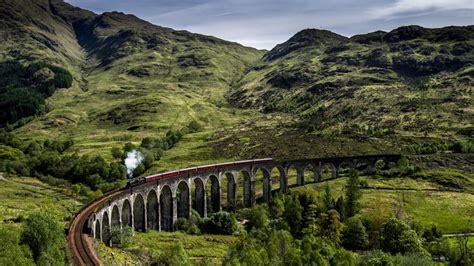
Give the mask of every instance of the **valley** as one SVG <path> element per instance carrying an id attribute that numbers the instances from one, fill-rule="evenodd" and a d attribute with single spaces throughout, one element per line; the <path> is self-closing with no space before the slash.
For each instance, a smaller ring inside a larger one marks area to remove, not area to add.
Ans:
<path id="1" fill-rule="evenodd" d="M 474 96 L 474 25 L 432 28 L 410 25 L 387 31 L 364 33 L 348 37 L 323 29 L 304 29 L 270 50 L 261 50 L 210 36 L 155 25 L 134 15 L 117 12 L 94 13 L 59 0 L 2 0 L 0 8 L 0 103 L 2 110 L 0 121 L 0 237 L 10 249 L 0 250 L 0 264 L 16 256 L 25 264 L 55 263 L 58 252 L 64 255 L 56 264 L 73 263 L 71 251 L 66 249 L 66 234 L 59 234 L 51 248 L 38 255 L 27 238 L 29 217 L 47 213 L 42 221 L 54 221 L 56 228 L 66 228 L 81 207 L 107 193 L 150 175 L 184 168 L 250 159 L 272 158 L 277 161 L 382 154 L 401 154 L 400 162 L 369 173 L 362 167 L 341 171 L 341 177 L 333 180 L 328 169 L 321 169 L 324 182 L 316 182 L 307 174 L 305 186 L 298 186 L 296 169 L 288 172 L 289 194 L 280 193 L 280 178 L 276 170 L 269 172 L 275 201 L 263 202 L 264 176 L 257 173 L 253 185 L 257 204 L 240 209 L 223 205 L 224 212 L 209 211 L 207 217 L 191 214 L 172 226 L 175 232 L 134 232 L 130 234 L 112 231 L 121 244 L 111 246 L 91 238 L 98 256 L 105 265 L 222 265 L 274 264 L 279 265 L 305 265 L 310 262 L 325 265 L 371 265 L 370 260 L 391 261 L 385 265 L 431 265 L 436 257 L 451 257 L 454 265 L 468 265 L 474 258 L 474 237 L 446 238 L 441 235 L 474 233 Z M 384 227 L 395 226 L 405 237 L 406 245 L 388 247 Z M 355 247 L 343 241 L 352 225 L 357 234 L 364 232 L 367 243 Z M 134 150 L 143 157 L 131 170 L 123 163 Z M 347 214 L 351 181 L 356 191 L 354 213 Z M 242 206 L 246 191 L 241 187 L 236 187 L 236 199 Z M 203 195 L 211 202 L 213 186 L 208 181 Z M 225 203 L 229 190 L 223 182 L 219 195 Z M 196 195 L 193 183 L 190 197 L 195 210 Z M 244 179 L 240 175 L 235 182 L 242 184 Z"/>

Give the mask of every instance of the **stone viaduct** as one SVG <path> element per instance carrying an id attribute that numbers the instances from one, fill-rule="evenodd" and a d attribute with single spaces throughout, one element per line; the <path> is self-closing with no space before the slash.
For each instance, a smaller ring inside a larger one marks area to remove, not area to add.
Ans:
<path id="1" fill-rule="evenodd" d="M 385 154 L 383 155 L 371 155 L 307 159 L 286 161 L 278 161 L 271 159 L 264 159 L 243 161 L 190 168 L 160 174 L 143 178 L 136 184 L 127 186 L 120 194 L 99 207 L 95 211 L 89 218 L 84 229 L 94 237 L 111 245 L 110 233 L 111 227 L 118 227 L 129 226 L 136 231 L 145 231 L 149 230 L 168 231 L 174 230 L 178 219 L 182 217 L 187 218 L 191 215 L 191 210 L 195 209 L 202 217 L 206 217 L 208 213 L 221 211 L 224 205 L 229 208 L 250 207 L 256 203 L 257 196 L 261 194 L 261 200 L 265 202 L 271 200 L 273 192 L 278 192 L 272 189 L 272 180 L 279 183 L 278 191 L 284 193 L 289 190 L 288 178 L 290 169 L 296 173 L 296 185 L 305 185 L 305 176 L 313 182 L 323 182 L 323 169 L 330 171 L 330 179 L 338 178 L 341 172 L 351 168 L 365 171 L 369 174 L 375 172 L 376 166 L 388 168 L 399 161 L 401 155 Z M 238 201 L 237 193 L 238 185 L 243 193 Z M 261 185 L 261 191 L 256 192 L 256 185 L 259 181 Z M 278 173 L 272 177 L 272 171 Z"/>

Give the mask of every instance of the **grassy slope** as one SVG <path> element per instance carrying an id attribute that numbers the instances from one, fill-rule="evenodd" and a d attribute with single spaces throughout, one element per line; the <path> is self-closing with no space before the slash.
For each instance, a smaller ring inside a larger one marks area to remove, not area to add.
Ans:
<path id="1" fill-rule="evenodd" d="M 72 150 L 77 150 L 81 153 L 98 153 L 110 158 L 110 146 L 121 146 L 126 142 L 137 142 L 146 136 L 158 137 L 163 135 L 170 129 L 180 129 L 192 121 L 197 121 L 204 126 L 204 132 L 193 137 L 199 142 L 206 141 L 212 133 L 261 116 L 257 112 L 240 110 L 229 106 L 223 98 L 231 84 L 243 74 L 245 69 L 262 55 L 261 51 L 211 37 L 163 28 L 152 25 L 133 16 L 116 13 L 108 13 L 97 15 L 76 11 L 72 12 L 70 7 L 53 5 L 56 13 L 34 10 L 38 15 L 27 12 L 19 12 L 18 17 L 47 17 L 59 22 L 60 26 L 70 31 L 68 35 L 63 35 L 83 45 L 70 50 L 82 53 L 76 58 L 69 58 L 60 53 L 55 53 L 34 42 L 31 47 L 22 46 L 14 48 L 27 55 L 31 49 L 39 52 L 35 59 L 51 60 L 67 66 L 76 63 L 77 67 L 68 67 L 76 77 L 73 88 L 56 92 L 48 101 L 51 111 L 15 131 L 17 135 L 26 138 L 73 138 L 76 144 Z M 38 25 L 31 25 L 32 30 L 4 45 L 0 46 L 0 52 L 11 55 L 13 45 L 31 37 L 38 29 Z M 83 22 L 70 25 L 76 16 L 90 18 Z M 15 27 L 8 30 L 15 33 Z M 109 50 L 114 53 L 107 55 Z"/>
<path id="2" fill-rule="evenodd" d="M 0 227 L 5 228 L 20 235 L 23 222 L 14 220 L 20 217 L 26 218 L 32 212 L 42 210 L 51 214 L 65 227 L 73 214 L 81 207 L 83 203 L 79 202 L 70 196 L 70 193 L 66 190 L 58 188 L 54 188 L 36 179 L 27 177 L 9 177 L 8 181 L 0 180 Z M 64 234 L 64 241 L 66 241 L 66 237 Z"/>
<path id="3" fill-rule="evenodd" d="M 429 30 L 422 29 L 428 33 L 414 38 L 405 37 L 402 32 L 410 30 L 417 31 L 417 27 L 404 27 L 370 40 L 372 33 L 345 40 L 336 39 L 326 44 L 307 44 L 301 48 L 269 60 L 268 55 L 277 53 L 277 48 L 271 51 L 245 75 L 228 97 L 239 106 L 253 107 L 268 112 L 276 110 L 297 114 L 320 133 L 336 135 L 348 130 L 350 135 L 356 135 L 358 128 L 394 129 L 398 136 L 448 138 L 470 136 L 459 132 L 473 127 L 473 104 L 471 95 L 473 86 L 472 73 L 472 64 L 474 57 L 473 28 L 450 28 Z M 459 65 L 434 61 L 444 59 L 458 61 Z M 291 39 L 283 45 L 291 47 L 296 41 Z M 445 38 L 448 33 L 454 36 L 459 33 L 459 38 Z M 314 30 L 315 39 L 320 38 L 321 32 Z M 458 47 L 466 47 L 463 53 L 456 53 Z M 389 37 L 399 39 L 388 41 Z M 421 71 L 430 68 L 426 73 Z M 401 64 L 407 65 L 400 69 Z"/>

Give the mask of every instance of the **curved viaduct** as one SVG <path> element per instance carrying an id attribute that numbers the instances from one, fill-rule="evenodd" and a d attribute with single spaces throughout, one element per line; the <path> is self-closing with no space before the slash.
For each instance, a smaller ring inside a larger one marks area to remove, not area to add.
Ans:
<path id="1" fill-rule="evenodd" d="M 90 264 L 88 260 L 77 258 L 85 254 L 93 255 L 90 245 L 84 244 L 85 233 L 110 245 L 111 241 L 108 232 L 114 227 L 130 226 L 136 231 L 156 230 L 161 231 L 171 231 L 175 229 L 177 220 L 182 217 L 189 217 L 193 208 L 203 217 L 207 217 L 208 213 L 221 211 L 224 205 L 232 208 L 252 206 L 256 201 L 256 182 L 262 182 L 261 201 L 271 200 L 273 187 L 271 174 L 276 168 L 280 192 L 285 193 L 289 190 L 288 178 L 290 169 L 296 170 L 296 185 L 305 185 L 305 176 L 310 177 L 313 182 L 322 182 L 322 169 L 330 169 L 332 178 L 337 178 L 342 169 L 352 168 L 363 169 L 369 173 L 375 171 L 375 166 L 381 162 L 384 167 L 397 163 L 401 155 L 391 154 L 320 158 L 285 161 L 277 161 L 270 158 L 264 159 L 242 161 L 189 168 L 163 173 L 142 178 L 139 183 L 105 195 L 86 206 L 78 213 L 70 224 L 68 240 L 75 260 L 81 264 Z M 237 191 L 240 185 L 243 192 L 242 199 L 238 202 Z M 224 189 L 228 193 L 224 199 L 222 195 Z M 225 188 L 221 187 L 226 183 Z"/>

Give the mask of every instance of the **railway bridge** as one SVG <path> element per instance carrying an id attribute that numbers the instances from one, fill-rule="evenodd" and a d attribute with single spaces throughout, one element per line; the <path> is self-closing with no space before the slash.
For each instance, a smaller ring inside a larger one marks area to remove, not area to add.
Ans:
<path id="1" fill-rule="evenodd" d="M 83 225 L 83 231 L 106 243 L 111 245 L 110 233 L 111 227 L 120 227 L 129 226 L 136 231 L 156 230 L 161 231 L 175 231 L 177 220 L 182 217 L 189 218 L 192 209 L 196 210 L 202 217 L 206 217 L 209 213 L 242 207 L 250 207 L 256 203 L 257 198 L 264 202 L 271 200 L 273 192 L 279 192 L 286 193 L 289 189 L 290 170 L 296 177 L 296 185 L 304 185 L 305 181 L 312 182 L 323 182 L 323 170 L 329 174 L 329 179 L 338 178 L 340 173 L 352 168 L 364 171 L 370 174 L 374 172 L 376 167 L 383 167 L 387 168 L 399 161 L 400 155 L 390 154 L 319 158 L 283 161 L 277 161 L 270 158 L 217 164 L 194 167 L 162 173 L 146 177 L 130 182 L 128 186 L 104 201 L 92 210 Z"/>

